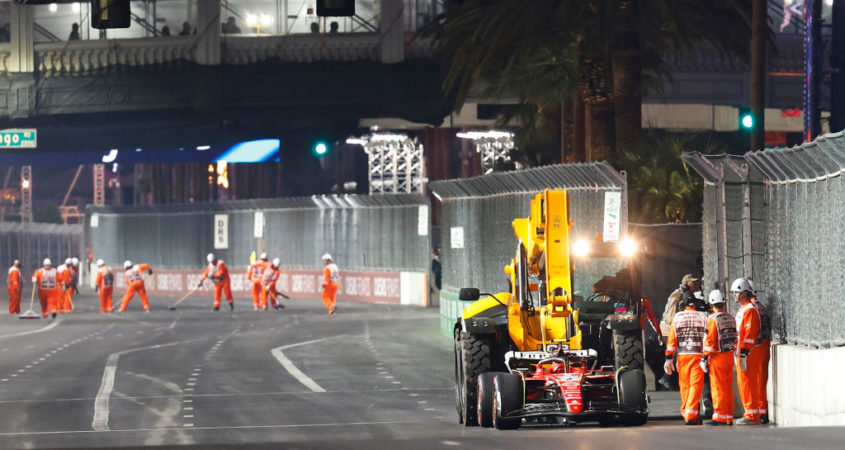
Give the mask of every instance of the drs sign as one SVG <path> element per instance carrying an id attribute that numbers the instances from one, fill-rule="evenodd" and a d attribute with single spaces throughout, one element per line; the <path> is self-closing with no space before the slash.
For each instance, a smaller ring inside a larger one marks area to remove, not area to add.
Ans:
<path id="1" fill-rule="evenodd" d="M 228 215 L 224 214 L 214 214 L 214 249 L 228 249 Z"/>
<path id="2" fill-rule="evenodd" d="M 36 129 L 6 129 L 1 131 L 0 132 L 0 148 L 36 148 L 37 144 L 37 134 Z"/>

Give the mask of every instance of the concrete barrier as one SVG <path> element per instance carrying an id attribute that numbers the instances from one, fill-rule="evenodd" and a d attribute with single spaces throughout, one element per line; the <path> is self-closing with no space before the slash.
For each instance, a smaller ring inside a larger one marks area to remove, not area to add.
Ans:
<path id="1" fill-rule="evenodd" d="M 845 425 L 845 387 L 840 379 L 845 370 L 845 347 L 829 349 L 814 349 L 785 344 L 772 346 L 771 375 L 768 390 L 770 417 L 780 426 L 816 426 Z"/>
<path id="2" fill-rule="evenodd" d="M 420 306 L 428 306 L 428 295 L 427 274 L 414 272 L 353 272 L 341 271 L 338 294 L 338 300 Z M 154 275 L 144 275 L 145 285 L 148 294 L 169 297 L 180 296 L 196 286 L 201 278 L 203 269 L 154 269 Z M 323 275 L 321 270 L 302 270 L 282 269 L 276 284 L 276 290 L 293 298 L 313 299 L 319 298 L 322 291 L 321 284 Z M 251 297 L 251 284 L 247 278 L 245 270 L 230 270 L 231 289 L 234 296 L 243 297 Z M 123 270 L 115 268 L 115 287 L 120 290 L 126 289 L 126 284 Z M 210 293 L 214 290 L 211 282 L 205 282 L 200 291 Z"/>

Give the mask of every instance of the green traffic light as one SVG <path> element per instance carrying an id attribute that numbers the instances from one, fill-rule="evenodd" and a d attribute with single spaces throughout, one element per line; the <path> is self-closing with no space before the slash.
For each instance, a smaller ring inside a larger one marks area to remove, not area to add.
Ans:
<path id="1" fill-rule="evenodd" d="M 754 127 L 754 118 L 752 114 L 748 113 L 747 113 L 743 115 L 742 114 L 740 122 L 743 128 L 748 129 L 750 129 Z"/>
<path id="2" fill-rule="evenodd" d="M 324 143 L 320 142 L 315 145 L 314 150 L 315 154 L 319 156 L 325 155 L 326 154 L 328 150 L 328 146 Z"/>

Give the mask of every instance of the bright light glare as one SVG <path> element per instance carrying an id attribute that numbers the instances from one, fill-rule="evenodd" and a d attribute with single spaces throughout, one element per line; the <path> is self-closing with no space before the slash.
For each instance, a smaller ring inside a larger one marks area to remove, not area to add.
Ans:
<path id="1" fill-rule="evenodd" d="M 80 4 L 81 3 L 73 3 L 72 6 L 72 11 L 77 13 L 79 12 L 81 7 Z"/>
<path id="2" fill-rule="evenodd" d="M 209 150 L 211 147 L 207 145 L 202 145 L 204 146 L 198 146 L 197 145 L 196 150 L 201 151 Z"/>
<path id="3" fill-rule="evenodd" d="M 271 16 L 266 14 L 261 14 L 260 17 L 260 22 L 262 26 L 267 26 L 273 23 L 273 20 Z"/>
<path id="4" fill-rule="evenodd" d="M 49 4 L 48 8 L 51 13 L 55 13 L 57 10 L 57 5 L 56 3 L 53 3 Z"/>
<path id="5" fill-rule="evenodd" d="M 834 0 L 825 0 L 825 4 L 830 7 L 832 7 L 833 6 Z"/>
<path id="6" fill-rule="evenodd" d="M 315 147 L 315 150 L 316 154 L 320 155 L 324 155 L 327 151 L 328 150 L 326 144 L 322 143 L 318 143 Z"/>
<path id="7" fill-rule="evenodd" d="M 572 248 L 573 252 L 576 257 L 584 257 L 588 255 L 590 251 L 590 245 L 588 241 L 584 239 L 577 239 L 574 243 Z"/>
<path id="8" fill-rule="evenodd" d="M 366 139 L 362 138 L 347 138 L 345 142 L 350 145 L 358 145 L 363 146 L 367 145 L 368 141 Z"/>
<path id="9" fill-rule="evenodd" d="M 633 240 L 628 238 L 623 238 L 619 243 L 619 251 L 621 256 L 626 258 L 634 256 L 637 252 L 638 248 L 638 244 Z"/>
<path id="10" fill-rule="evenodd" d="M 742 117 L 742 126 L 745 128 L 752 128 L 753 126 L 753 117 L 751 114 L 747 114 Z"/>
<path id="11" fill-rule="evenodd" d="M 254 27 L 258 25 L 258 19 L 256 15 L 247 13 L 246 18 L 246 22 L 247 26 L 252 27 Z"/>
<path id="12" fill-rule="evenodd" d="M 248 163 L 253 162 L 265 162 L 278 153 L 280 146 L 280 139 L 261 139 L 259 140 L 247 141 L 236 144 L 229 148 L 226 152 L 215 158 L 214 162 Z"/>
<path id="13" fill-rule="evenodd" d="M 28 180 L 22 180 L 22 184 L 21 185 L 22 189 L 29 189 L 30 187 L 30 181 Z"/>
<path id="14" fill-rule="evenodd" d="M 116 149 L 111 149 L 109 153 L 106 155 L 102 157 L 102 162 L 105 163 L 111 163 L 115 161 L 118 155 L 118 150 Z"/>

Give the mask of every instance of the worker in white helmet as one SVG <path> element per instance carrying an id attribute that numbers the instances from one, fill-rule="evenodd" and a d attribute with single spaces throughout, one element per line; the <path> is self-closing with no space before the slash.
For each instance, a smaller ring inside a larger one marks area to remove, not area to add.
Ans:
<path id="1" fill-rule="evenodd" d="M 43 262 L 43 267 L 37 270 L 33 275 L 31 280 L 34 286 L 37 286 L 41 307 L 43 317 L 48 317 L 48 313 L 55 319 L 57 312 L 57 308 L 63 297 L 60 280 L 56 269 L 52 267 L 50 258 L 45 258 Z"/>
<path id="2" fill-rule="evenodd" d="M 96 263 L 97 267 L 96 288 L 100 298 L 100 313 L 113 313 L 113 301 L 114 275 L 110 267 L 105 264 L 103 259 L 98 259 Z"/>
<path id="3" fill-rule="evenodd" d="M 56 267 L 57 277 L 61 290 L 63 291 L 60 299 L 56 306 L 58 314 L 62 314 L 66 312 L 70 312 L 70 306 L 67 293 L 71 280 L 70 268 L 72 264 L 72 258 L 66 258 L 63 264 Z"/>
<path id="4" fill-rule="evenodd" d="M 733 388 L 734 356 L 737 334 L 735 318 L 725 311 L 726 301 L 724 296 L 720 290 L 713 290 L 709 295 L 708 302 L 711 308 L 711 314 L 707 320 L 701 368 L 710 374 L 710 389 L 713 405 L 712 425 L 732 425 L 734 417 L 734 399 Z"/>
<path id="5" fill-rule="evenodd" d="M 735 358 L 737 369 L 737 384 L 745 412 L 742 418 L 738 419 L 734 423 L 740 425 L 759 424 L 761 420 L 760 402 L 759 395 L 760 389 L 758 385 L 760 381 L 759 371 L 761 366 L 759 362 L 760 352 L 753 351 L 757 345 L 761 327 L 760 314 L 751 301 L 753 289 L 746 278 L 738 278 L 732 283 L 730 291 L 740 308 L 735 317 L 737 332 L 737 343 L 738 351 Z"/>
<path id="6" fill-rule="evenodd" d="M 73 311 L 73 302 L 74 294 L 78 292 L 79 266 L 79 262 L 78 258 L 74 257 L 69 259 L 69 263 L 67 266 L 67 270 L 65 277 L 66 290 L 64 292 L 64 300 L 63 309 L 67 312 Z"/>
<path id="7" fill-rule="evenodd" d="M 339 282 L 339 271 L 337 265 L 333 263 L 331 254 L 326 253 L 322 257 L 325 266 L 323 270 L 324 275 L 322 284 L 323 290 L 321 298 L 326 306 L 328 315 L 331 316 L 335 316 L 336 312 L 336 299 Z"/>
<path id="8" fill-rule="evenodd" d="M 230 311 L 234 309 L 234 302 L 231 290 L 230 279 L 227 267 L 222 260 L 218 259 L 212 252 L 207 255 L 208 265 L 202 275 L 197 288 L 201 287 L 205 279 L 210 278 L 214 285 L 214 296 L 213 311 L 219 311 L 222 298 L 224 294 L 230 307 Z"/>
<path id="9" fill-rule="evenodd" d="M 124 312 L 136 292 L 141 299 L 144 311 L 149 312 L 150 308 L 148 299 L 146 292 L 142 273 L 145 272 L 152 276 L 153 272 L 149 265 L 145 263 L 135 265 L 131 261 L 127 260 L 124 262 L 125 278 L 128 288 L 122 300 L 118 312 Z"/>
<path id="10" fill-rule="evenodd" d="M 270 265 L 266 252 L 262 252 L 260 255 L 258 260 L 250 266 L 247 272 L 247 278 L 252 284 L 252 295 L 254 310 L 266 309 L 266 296 L 262 295 L 264 290 L 262 283 L 263 275 Z"/>
<path id="11" fill-rule="evenodd" d="M 262 285 L 264 286 L 262 302 L 264 309 L 267 309 L 268 299 L 270 305 L 275 309 L 280 309 L 285 307 L 280 303 L 282 302 L 277 303 L 276 298 L 279 294 L 276 290 L 276 283 L 280 274 L 279 266 L 280 262 L 279 258 L 275 258 L 265 271 L 262 280 Z"/>

